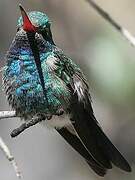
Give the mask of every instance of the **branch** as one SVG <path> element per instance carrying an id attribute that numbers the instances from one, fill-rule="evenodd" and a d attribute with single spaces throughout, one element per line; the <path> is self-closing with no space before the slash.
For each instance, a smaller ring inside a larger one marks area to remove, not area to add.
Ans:
<path id="1" fill-rule="evenodd" d="M 117 22 L 104 10 L 98 5 L 93 1 L 95 0 L 86 0 L 93 9 L 96 10 L 99 15 L 100 15 L 115 28 L 125 39 L 126 37 L 126 41 L 127 39 L 129 43 L 134 47 L 135 47 L 135 38 L 128 30 L 124 28 Z"/>
<path id="2" fill-rule="evenodd" d="M 37 118 L 30 120 L 29 121 L 24 123 L 19 127 L 13 130 L 10 135 L 12 136 L 10 137 L 16 137 L 17 136 L 25 130 L 29 128 L 30 127 L 35 125 L 43 120 L 42 116 L 41 118 Z"/>
<path id="3" fill-rule="evenodd" d="M 10 161 L 15 171 L 17 177 L 20 178 L 21 178 L 21 174 L 19 170 L 16 162 L 14 158 L 9 149 L 1 137 L 0 138 L 0 148 L 4 153 L 9 161 Z M 15 111 L 1 111 L 0 114 L 0 120 L 3 119 L 7 118 L 11 118 L 16 117 L 16 115 Z"/>
<path id="4" fill-rule="evenodd" d="M 16 112 L 14 111 L 0 111 L 0 120 L 3 119 L 7 118 L 11 118 L 16 117 Z"/>
<path id="5" fill-rule="evenodd" d="M 24 123 L 19 127 L 15 129 L 11 132 L 11 137 L 15 137 L 17 136 L 25 130 L 32 126 L 33 126 L 45 119 L 45 117 L 40 116 L 42 117 L 38 118 L 40 117 L 34 118 Z M 16 112 L 14 111 L 0 111 L 0 120 L 10 118 L 17 117 L 16 114 Z M 48 119 L 51 117 L 48 117 L 50 116 L 46 117 Z"/>
<path id="6" fill-rule="evenodd" d="M 21 174 L 19 170 L 16 162 L 14 158 L 10 152 L 9 148 L 7 146 L 4 142 L 0 136 L 0 147 L 2 151 L 3 151 L 7 158 L 11 163 L 16 173 L 16 176 L 19 178 L 21 178 Z M 42 117 L 40 118 L 36 118 L 24 123 L 19 127 L 15 129 L 11 132 L 11 137 L 15 137 L 21 133 L 28 128 L 34 125 L 35 125 L 40 122 L 45 118 Z M 17 117 L 16 114 L 16 112 L 14 111 L 1 111 L 0 114 L 0 120 L 3 119 Z"/>
<path id="7" fill-rule="evenodd" d="M 3 151 L 7 158 L 11 163 L 15 171 L 17 177 L 19 178 L 23 177 L 22 176 L 19 170 L 16 162 L 14 158 L 9 149 L 1 137 L 0 138 L 0 147 L 2 151 Z"/>

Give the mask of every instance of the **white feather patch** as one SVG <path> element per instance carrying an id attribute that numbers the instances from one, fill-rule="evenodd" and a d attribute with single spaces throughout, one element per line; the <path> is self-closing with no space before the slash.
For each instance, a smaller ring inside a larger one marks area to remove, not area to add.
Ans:
<path id="1" fill-rule="evenodd" d="M 68 115 L 64 114 L 65 115 L 57 116 L 53 116 L 52 119 L 43 121 L 41 122 L 45 127 L 50 128 L 56 128 L 60 129 L 64 127 L 70 126 L 71 124 L 71 123 L 70 119 Z"/>
<path id="2" fill-rule="evenodd" d="M 56 62 L 58 61 L 57 58 L 52 55 L 50 55 L 47 57 L 46 63 L 51 69 L 52 70 L 58 69 L 57 68 Z"/>
<path id="3" fill-rule="evenodd" d="M 78 98 L 79 101 L 83 99 L 84 97 L 83 86 L 81 82 L 82 81 L 78 81 L 74 83 L 75 90 L 76 94 L 77 92 Z"/>

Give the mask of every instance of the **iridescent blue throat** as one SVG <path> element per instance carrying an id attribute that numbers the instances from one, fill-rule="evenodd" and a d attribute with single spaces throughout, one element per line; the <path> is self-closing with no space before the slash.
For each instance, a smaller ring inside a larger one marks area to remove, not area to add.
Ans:
<path id="1" fill-rule="evenodd" d="M 22 30 L 17 33 L 15 38 L 13 42 L 7 55 L 8 62 L 6 68 L 4 75 L 6 79 L 7 76 L 10 81 L 11 81 L 11 85 L 8 86 L 13 89 L 9 91 L 12 96 L 10 104 L 12 104 L 12 107 L 16 109 L 17 112 L 21 112 L 23 110 L 24 113 L 23 116 L 26 114 L 31 116 L 31 113 L 35 112 L 35 115 L 37 111 L 38 114 L 43 113 L 47 114 L 50 113 L 47 104 L 45 97 L 44 97 L 42 88 L 40 82 L 33 55 L 29 45 L 27 37 L 25 32 Z M 50 72 L 50 69 L 45 62 L 50 55 L 53 54 L 53 49 L 54 49 L 53 45 L 52 45 L 44 40 L 41 36 L 37 34 L 36 37 L 37 42 L 40 55 L 40 60 L 41 60 L 44 77 L 45 82 L 47 90 L 47 96 L 49 104 L 52 108 L 50 109 L 54 112 L 50 112 L 53 113 L 60 108 L 61 104 L 57 98 L 55 96 L 55 89 L 52 90 L 52 80 L 53 82 L 53 87 L 56 82 L 58 85 L 57 78 L 54 82 L 54 79 L 54 75 Z"/>

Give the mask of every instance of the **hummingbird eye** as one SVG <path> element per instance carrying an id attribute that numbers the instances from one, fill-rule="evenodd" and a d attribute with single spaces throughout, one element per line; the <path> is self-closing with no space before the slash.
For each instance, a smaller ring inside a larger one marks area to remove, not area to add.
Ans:
<path id="1" fill-rule="evenodd" d="M 36 29 L 38 29 L 38 33 L 42 34 L 46 34 L 46 36 L 49 36 L 50 31 L 49 27 L 44 27 L 40 26 Z"/>
<path id="2" fill-rule="evenodd" d="M 40 34 L 41 33 L 44 31 L 44 28 L 41 26 L 38 26 L 37 30 Z"/>
<path id="3" fill-rule="evenodd" d="M 38 26 L 38 33 L 40 33 L 46 41 L 48 41 L 53 44 L 54 44 L 54 42 L 52 38 L 52 34 L 50 28 L 50 24 L 49 23 L 44 26 Z"/>

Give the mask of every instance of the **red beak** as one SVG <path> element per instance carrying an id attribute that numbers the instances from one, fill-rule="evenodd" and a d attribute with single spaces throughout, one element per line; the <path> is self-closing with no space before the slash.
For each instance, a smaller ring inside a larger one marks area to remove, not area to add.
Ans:
<path id="1" fill-rule="evenodd" d="M 20 5 L 19 5 L 21 13 L 23 20 L 23 30 L 27 32 L 36 32 L 36 28 L 31 22 L 26 12 L 22 6 Z"/>

